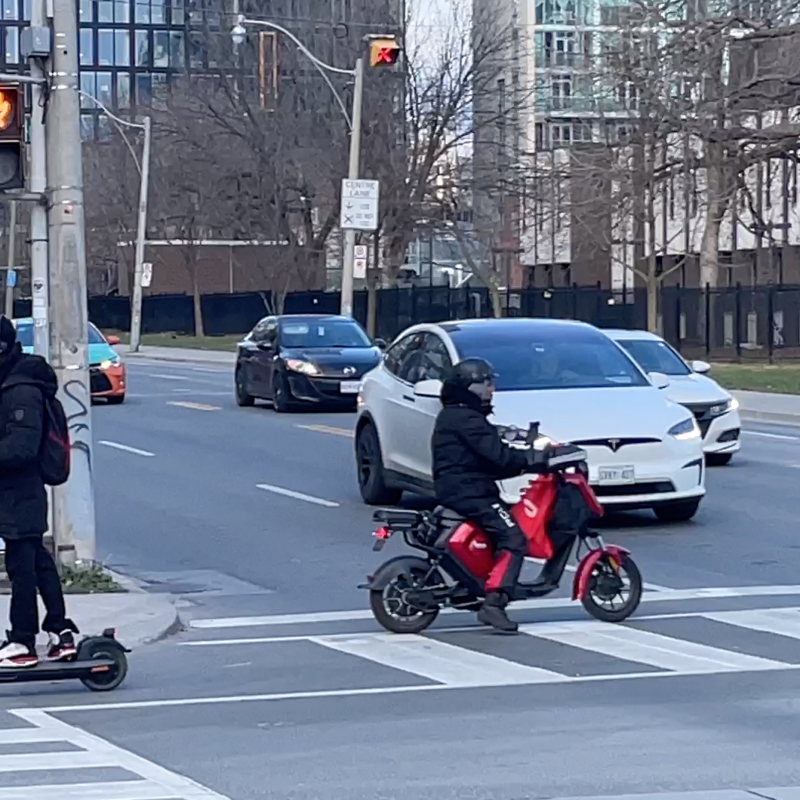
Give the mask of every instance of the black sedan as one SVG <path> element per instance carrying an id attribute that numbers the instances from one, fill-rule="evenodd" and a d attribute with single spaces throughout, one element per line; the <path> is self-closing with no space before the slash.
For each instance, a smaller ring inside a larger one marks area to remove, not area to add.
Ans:
<path id="1" fill-rule="evenodd" d="M 251 406 L 256 399 L 271 400 L 277 412 L 287 412 L 302 404 L 354 409 L 362 377 L 381 362 L 381 342 L 373 343 L 354 319 L 335 315 L 283 315 L 263 318 L 238 346 L 235 376 L 236 398 L 239 406 Z"/>

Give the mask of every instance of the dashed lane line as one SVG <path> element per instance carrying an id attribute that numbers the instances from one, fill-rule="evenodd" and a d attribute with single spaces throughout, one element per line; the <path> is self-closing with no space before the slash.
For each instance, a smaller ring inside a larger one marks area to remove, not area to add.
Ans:
<path id="1" fill-rule="evenodd" d="M 313 496 L 292 490 L 268 484 L 258 484 L 256 488 L 275 494 L 299 500 L 328 508 L 337 508 L 341 505 L 336 502 Z"/>
<path id="2" fill-rule="evenodd" d="M 98 444 L 117 450 L 133 454 L 144 457 L 155 457 L 154 453 L 112 441 L 101 440 Z"/>
<path id="3" fill-rule="evenodd" d="M 341 436 L 349 438 L 353 438 L 354 434 L 353 430 L 345 428 L 323 425 L 310 424 L 308 425 L 296 425 L 296 427 L 307 430 L 322 433 Z"/>
<path id="4" fill-rule="evenodd" d="M 199 403 L 197 403 L 186 401 L 173 401 L 166 403 L 168 405 L 185 408 L 193 410 L 208 412 L 221 411 L 221 407 Z"/>

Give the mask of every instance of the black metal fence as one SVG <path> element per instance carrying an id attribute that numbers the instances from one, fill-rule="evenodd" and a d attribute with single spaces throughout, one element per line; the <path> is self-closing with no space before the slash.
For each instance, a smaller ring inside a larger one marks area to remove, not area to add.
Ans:
<path id="1" fill-rule="evenodd" d="M 758 358 L 800 358 L 800 286 L 773 286 L 755 287 L 736 286 L 703 290 L 665 287 L 659 295 L 659 313 L 664 337 L 688 356 L 727 359 Z M 508 316 L 540 317 L 582 320 L 604 328 L 646 329 L 647 303 L 645 289 L 628 290 L 625 295 L 598 287 L 530 288 L 502 295 L 502 314 Z M 478 288 L 453 289 L 446 287 L 387 288 L 377 292 L 377 336 L 388 340 L 414 323 L 493 316 L 489 290 Z M 269 293 L 208 295 L 201 298 L 204 329 L 207 336 L 244 334 L 271 310 Z M 146 296 L 143 305 L 143 333 L 191 334 L 195 331 L 193 298 L 182 296 Z M 130 299 L 123 297 L 94 297 L 89 300 L 90 319 L 103 330 L 129 331 L 130 327 Z M 289 294 L 285 300 L 283 313 L 338 313 L 340 298 L 337 292 L 305 292 Z M 365 325 L 367 313 L 367 293 L 355 292 L 354 316 Z M 15 315 L 24 316 L 30 313 L 30 302 L 18 301 Z"/>

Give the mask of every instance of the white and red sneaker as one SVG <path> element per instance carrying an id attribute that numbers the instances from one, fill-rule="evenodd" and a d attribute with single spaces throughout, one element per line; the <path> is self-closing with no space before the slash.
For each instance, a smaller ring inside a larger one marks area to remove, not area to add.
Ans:
<path id="1" fill-rule="evenodd" d="M 76 656 L 77 650 L 73 634 L 71 630 L 67 629 L 58 634 L 49 634 L 49 644 L 47 654 L 48 660 L 55 661 L 68 661 L 72 659 Z"/>
<path id="2" fill-rule="evenodd" d="M 39 659 L 35 650 L 21 643 L 5 641 L 0 646 L 0 669 L 36 667 L 39 663 Z"/>

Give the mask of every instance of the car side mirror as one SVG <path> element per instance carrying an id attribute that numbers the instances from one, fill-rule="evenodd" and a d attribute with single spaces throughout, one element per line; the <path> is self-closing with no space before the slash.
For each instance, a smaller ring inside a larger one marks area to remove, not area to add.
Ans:
<path id="1" fill-rule="evenodd" d="M 658 372 L 650 372 L 648 375 L 649 380 L 654 387 L 658 389 L 666 389 L 670 384 L 670 380 L 665 374 Z"/>
<path id="2" fill-rule="evenodd" d="M 115 335 L 111 335 L 106 337 L 107 343 L 111 346 L 118 346 L 121 342 L 120 337 Z"/>
<path id="3" fill-rule="evenodd" d="M 387 343 L 384 339 L 380 338 L 376 338 L 374 341 L 374 345 L 382 351 L 386 350 Z"/>
<path id="4" fill-rule="evenodd" d="M 695 373 L 700 374 L 705 374 L 711 371 L 711 365 L 704 361 L 700 360 L 696 360 L 691 363 L 691 368 Z"/>
<path id="5" fill-rule="evenodd" d="M 439 398 L 442 390 L 442 383 L 440 380 L 432 379 L 419 381 L 414 387 L 414 395 L 421 397 Z"/>

